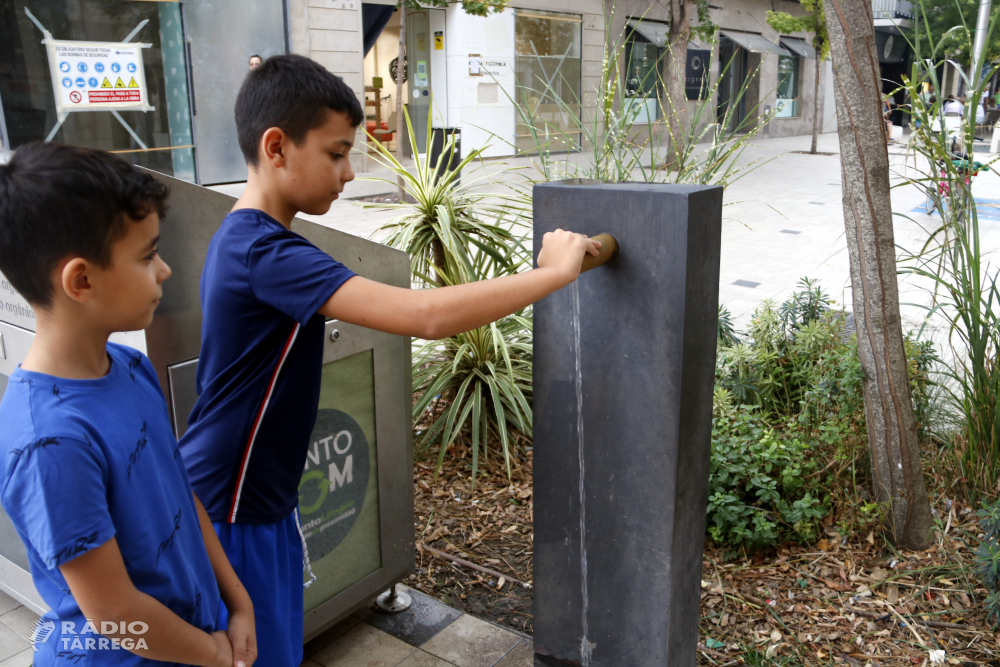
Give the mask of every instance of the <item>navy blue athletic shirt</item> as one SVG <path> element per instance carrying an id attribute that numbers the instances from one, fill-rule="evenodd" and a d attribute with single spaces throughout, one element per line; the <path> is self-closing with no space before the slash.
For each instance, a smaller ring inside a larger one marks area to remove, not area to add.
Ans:
<path id="1" fill-rule="evenodd" d="M 198 398 L 179 446 L 193 487 L 214 522 L 265 524 L 277 522 L 287 517 L 297 505 L 299 485 L 318 408 L 325 320 L 317 311 L 353 272 L 266 214 L 254 209 L 242 209 L 229 213 L 210 243 L 200 285 L 203 318 L 201 351 L 197 371 Z"/>

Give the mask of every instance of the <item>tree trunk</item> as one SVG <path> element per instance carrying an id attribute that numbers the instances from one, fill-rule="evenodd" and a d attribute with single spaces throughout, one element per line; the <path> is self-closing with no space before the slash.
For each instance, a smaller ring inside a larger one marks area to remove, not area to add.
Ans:
<path id="1" fill-rule="evenodd" d="M 671 0 L 671 21 L 668 39 L 664 78 L 666 103 L 664 109 L 670 134 L 667 157 L 669 166 L 678 163 L 681 158 L 680 151 L 686 130 L 685 124 L 687 107 L 685 84 L 687 56 L 687 48 L 690 36 L 690 10 L 692 6 L 691 0 Z"/>
<path id="2" fill-rule="evenodd" d="M 817 50 L 816 58 L 814 90 L 814 113 L 812 138 L 810 154 L 817 154 L 818 135 L 820 131 L 821 123 L 821 112 L 819 100 L 819 83 L 821 71 L 821 61 L 819 57 L 819 51 Z"/>
<path id="3" fill-rule="evenodd" d="M 397 160 L 402 161 L 404 156 L 407 137 L 407 127 L 403 111 L 403 83 L 405 67 L 405 54 L 406 20 L 407 8 L 402 2 L 399 8 L 400 16 L 400 30 L 396 76 L 397 91 L 396 100 L 396 124 Z M 398 198 L 401 204 L 404 200 L 404 180 L 401 174 L 398 178 Z"/>
<path id="4" fill-rule="evenodd" d="M 825 0 L 824 4 L 834 69 L 842 169 L 844 217 L 849 254 L 859 357 L 864 375 L 864 397 L 875 497 L 887 507 L 887 525 L 892 541 L 903 548 L 920 549 L 928 546 L 933 523 L 922 471 L 915 418 L 913 413 L 900 318 L 885 125 L 881 111 L 881 93 L 871 0 Z"/>

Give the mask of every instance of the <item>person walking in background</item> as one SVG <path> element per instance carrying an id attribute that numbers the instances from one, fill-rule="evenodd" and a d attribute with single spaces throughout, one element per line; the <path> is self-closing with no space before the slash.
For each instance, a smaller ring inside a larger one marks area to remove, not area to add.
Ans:
<path id="1" fill-rule="evenodd" d="M 892 126 L 891 115 L 894 105 L 894 101 L 891 95 L 887 94 L 883 97 L 882 103 L 884 122 L 885 120 L 887 145 L 894 143 L 892 137 Z"/>
<path id="2" fill-rule="evenodd" d="M 249 57 L 249 69 L 253 70 L 261 66 L 263 62 L 260 55 L 255 54 Z"/>
<path id="3" fill-rule="evenodd" d="M 954 114 L 964 117 L 964 105 L 952 95 L 948 95 L 945 101 L 942 111 L 945 115 Z"/>

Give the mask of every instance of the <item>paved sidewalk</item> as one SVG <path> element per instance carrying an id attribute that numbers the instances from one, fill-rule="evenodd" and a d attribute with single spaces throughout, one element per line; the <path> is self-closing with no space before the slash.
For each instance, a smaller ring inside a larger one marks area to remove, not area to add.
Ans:
<path id="1" fill-rule="evenodd" d="M 531 639 L 458 611 L 417 591 L 400 586 L 411 596 L 413 603 L 410 610 L 394 615 L 364 611 L 349 618 L 306 645 L 305 667 L 534 667 L 533 649 Z"/>
<path id="2" fill-rule="evenodd" d="M 354 614 L 307 643 L 304 648 L 305 658 L 302 667 L 532 667 L 534 663 L 531 639 L 458 611 L 419 592 L 401 585 L 397 588 L 408 593 L 413 601 L 411 609 L 398 614 L 364 611 Z M 29 667 L 32 663 L 31 638 L 37 615 L 8 596 L 0 592 L 0 667 Z"/>

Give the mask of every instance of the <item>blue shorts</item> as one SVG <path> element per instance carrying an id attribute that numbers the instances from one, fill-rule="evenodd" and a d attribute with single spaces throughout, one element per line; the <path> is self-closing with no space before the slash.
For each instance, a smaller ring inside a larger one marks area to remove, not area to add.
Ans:
<path id="1" fill-rule="evenodd" d="M 299 667 L 303 658 L 303 553 L 294 512 L 284 520 L 271 524 L 245 524 L 213 523 L 217 535 L 237 575 L 246 589 L 253 603 L 257 638 L 258 656 L 255 664 L 268 667 Z M 228 628 L 228 617 L 224 605 L 220 605 L 220 631 Z"/>

